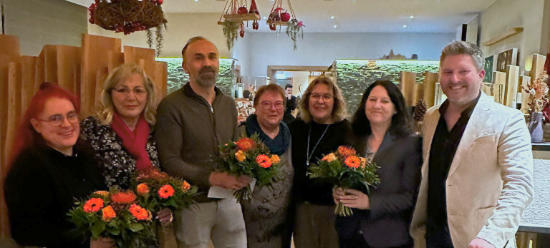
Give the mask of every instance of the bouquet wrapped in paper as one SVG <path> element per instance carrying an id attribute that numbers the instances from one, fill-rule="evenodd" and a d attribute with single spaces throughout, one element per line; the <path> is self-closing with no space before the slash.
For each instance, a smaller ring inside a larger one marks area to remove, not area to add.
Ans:
<path id="1" fill-rule="evenodd" d="M 275 180 L 280 162 L 280 158 L 274 154 L 272 155 L 267 147 L 259 140 L 258 135 L 253 135 L 250 137 L 242 137 L 235 142 L 231 142 L 220 146 L 219 150 L 220 152 L 219 156 L 220 162 L 217 171 L 225 172 L 237 176 L 247 176 L 255 179 L 256 185 L 261 186 L 269 185 Z M 252 190 L 249 184 L 248 186 L 234 192 L 234 195 L 238 202 L 242 202 L 244 200 L 250 200 L 252 196 Z"/>
<path id="2" fill-rule="evenodd" d="M 136 194 L 132 191 L 121 191 L 113 188 L 109 191 L 99 191 L 92 193 L 90 197 L 84 200 L 76 202 L 74 208 L 70 210 L 68 214 L 77 228 L 75 231 L 93 239 L 97 239 L 101 237 L 109 238 L 115 241 L 115 245 L 120 248 L 125 247 L 135 248 L 140 247 L 145 247 L 156 242 L 151 210 L 146 208 L 139 202 Z"/>
<path id="3" fill-rule="evenodd" d="M 188 207 L 194 203 L 194 198 L 197 194 L 198 188 L 189 184 L 187 181 L 172 177 L 165 173 L 155 168 L 152 169 L 140 171 L 133 181 L 133 185 L 132 187 L 136 192 L 140 201 L 146 207 L 155 212 L 167 207 L 173 211 Z"/>
<path id="4" fill-rule="evenodd" d="M 333 184 L 337 187 L 359 189 L 363 188 L 368 192 L 370 188 L 376 185 L 380 182 L 379 178 L 376 172 L 378 168 L 376 164 L 367 160 L 366 158 L 357 156 L 355 149 L 345 146 L 340 146 L 336 151 L 326 155 L 316 164 L 311 165 L 308 170 L 308 176 L 312 179 L 317 178 L 325 180 Z M 335 209 L 335 214 L 342 216 L 349 216 L 353 214 L 352 209 L 340 203 L 338 203 Z"/>

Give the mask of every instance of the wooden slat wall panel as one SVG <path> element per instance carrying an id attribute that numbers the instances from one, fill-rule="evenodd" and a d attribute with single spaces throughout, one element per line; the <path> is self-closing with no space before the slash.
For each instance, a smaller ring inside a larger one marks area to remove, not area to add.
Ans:
<path id="1" fill-rule="evenodd" d="M 57 73 L 57 47 L 52 45 L 47 45 L 45 46 L 44 46 L 41 52 L 39 57 L 43 64 L 43 68 L 42 70 L 44 74 L 43 73 L 44 76 L 43 81 L 47 82 L 56 83 L 58 82 Z M 43 82 L 39 82 L 39 84 L 41 83 Z"/>
<path id="2" fill-rule="evenodd" d="M 416 83 L 416 73 L 412 72 L 407 72 L 403 71 L 402 73 L 401 71 L 401 78 L 400 83 L 401 91 L 405 99 L 405 102 L 407 106 L 412 106 L 416 103 L 413 103 L 414 86 Z"/>
<path id="3" fill-rule="evenodd" d="M 99 108 L 101 105 L 101 101 L 102 93 L 104 82 L 108 75 L 108 73 L 109 73 L 107 68 L 103 68 L 98 70 L 96 75 L 95 92 L 95 97 L 96 95 L 95 101 L 95 105 L 94 110 Z"/>
<path id="4" fill-rule="evenodd" d="M 81 85 L 80 91 L 81 105 L 81 113 L 85 116 L 93 113 L 95 105 L 97 80 L 96 81 L 97 72 L 98 70 L 107 68 L 109 64 L 108 58 L 111 53 L 115 58 L 121 51 L 121 40 L 119 39 L 93 35 L 88 34 L 84 34 L 82 44 Z"/>
<path id="5" fill-rule="evenodd" d="M 425 102 L 427 108 L 434 106 L 435 92 L 435 85 L 438 80 L 438 73 L 426 72 L 425 73 L 425 78 L 423 84 L 423 89 L 424 91 L 423 98 Z"/>
<path id="6" fill-rule="evenodd" d="M 22 88 L 21 93 L 21 111 L 26 110 L 32 96 L 35 91 L 37 90 L 35 86 L 36 70 L 38 64 L 39 58 L 32 56 L 22 56 L 20 60 L 21 72 L 21 84 Z"/>
<path id="7" fill-rule="evenodd" d="M 112 38 L 83 34 L 82 48 L 76 47 L 56 45 L 45 45 L 39 56 L 19 56 L 19 42 L 16 36 L 0 35 L 0 180 L 0 238 L 9 237 L 9 226 L 7 218 L 7 208 L 4 201 L 3 186 L 4 177 L 9 169 L 7 162 L 12 141 L 21 116 L 26 109 L 31 98 L 38 89 L 39 85 L 45 81 L 56 83 L 80 96 L 83 116 L 95 112 L 97 102 L 103 87 L 103 83 L 109 72 L 126 61 L 141 64 L 154 81 L 158 96 L 166 96 L 167 67 L 166 63 L 154 61 L 154 50 L 141 48 L 128 48 L 130 55 L 126 57 L 121 51 L 121 40 Z"/>
<path id="8" fill-rule="evenodd" d="M 78 84 L 80 84 L 80 77 L 75 82 L 76 75 L 77 75 L 81 65 L 81 48 L 72 46 L 56 46 L 57 78 L 57 83 L 62 87 L 76 94 L 76 89 Z"/>
<path id="9" fill-rule="evenodd" d="M 7 134 L 7 129 L 8 123 L 12 120 L 8 120 L 8 96 L 9 86 L 8 82 L 9 74 L 9 65 L 11 61 L 17 61 L 20 56 L 19 42 L 18 37 L 6 35 L 0 35 L 0 183 L 0 238 L 9 237 L 9 224 L 7 214 L 7 208 L 4 199 L 3 184 L 5 176 L 9 168 L 8 165 L 8 156 L 5 152 L 6 147 L 8 146 L 6 138 Z"/>
<path id="10" fill-rule="evenodd" d="M 155 89 L 157 102 L 154 104 L 156 105 L 159 103 L 162 98 L 166 96 L 167 90 L 167 85 L 166 81 L 167 77 L 167 63 L 165 62 L 155 62 L 155 71 L 153 75 L 151 75 L 151 77 L 155 85 Z"/>

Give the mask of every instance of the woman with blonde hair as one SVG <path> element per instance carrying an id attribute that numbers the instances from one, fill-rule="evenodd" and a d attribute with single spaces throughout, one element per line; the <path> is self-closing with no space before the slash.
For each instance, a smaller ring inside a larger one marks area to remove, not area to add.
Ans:
<path id="1" fill-rule="evenodd" d="M 137 169 L 144 169 L 152 167 L 159 167 L 156 143 L 151 133 L 151 128 L 155 123 L 155 99 L 154 87 L 152 82 L 141 67 L 131 64 L 124 64 L 114 69 L 106 79 L 102 93 L 101 109 L 97 112 L 96 116 L 89 117 L 82 121 L 81 138 L 89 143 L 96 153 L 96 157 L 100 162 L 108 186 L 118 185 L 122 188 L 128 188 L 131 177 Z"/>
<path id="2" fill-rule="evenodd" d="M 329 78 L 322 76 L 312 81 L 306 90 L 300 103 L 301 116 L 289 125 L 292 136 L 292 161 L 295 171 L 293 190 L 293 199 L 295 204 L 294 239 L 296 248 L 311 247 L 338 247 L 338 239 L 335 227 L 334 203 L 331 194 L 333 185 L 316 179 L 309 179 L 306 174 L 309 165 L 317 162 L 322 156 L 336 150 L 338 146 L 348 144 L 348 135 L 350 131 L 350 125 L 346 118 L 346 106 L 340 90 Z"/>
<path id="3" fill-rule="evenodd" d="M 157 145 L 151 131 L 156 120 L 155 116 L 156 112 L 154 87 L 153 83 L 140 66 L 132 64 L 123 64 L 113 70 L 106 79 L 102 93 L 102 107 L 95 116 L 90 116 L 81 122 L 81 136 L 83 140 L 89 143 L 102 170 L 107 186 L 118 186 L 123 189 L 128 188 L 131 182 L 131 178 L 137 170 L 144 170 L 154 167 L 159 167 L 159 163 Z M 157 218 L 163 223 L 168 223 L 172 221 L 172 212 L 166 208 L 157 213 Z"/>

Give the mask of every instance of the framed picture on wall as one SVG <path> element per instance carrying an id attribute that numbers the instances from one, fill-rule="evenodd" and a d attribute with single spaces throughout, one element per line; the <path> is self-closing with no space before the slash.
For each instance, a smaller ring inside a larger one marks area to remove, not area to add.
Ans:
<path id="1" fill-rule="evenodd" d="M 485 58 L 484 66 L 485 74 L 484 79 L 483 81 L 487 83 L 492 83 L 493 81 L 492 74 L 493 76 L 493 71 L 495 71 L 496 65 L 494 62 L 494 55 L 492 55 Z"/>
<path id="2" fill-rule="evenodd" d="M 506 72 L 506 69 L 507 65 L 517 65 L 518 52 L 518 48 L 512 48 L 507 50 L 506 50 L 497 54 L 496 69 L 496 71 Z"/>

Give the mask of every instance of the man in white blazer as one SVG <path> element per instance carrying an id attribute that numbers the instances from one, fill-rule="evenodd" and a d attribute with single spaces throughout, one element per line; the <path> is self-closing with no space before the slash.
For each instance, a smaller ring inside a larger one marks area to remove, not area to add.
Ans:
<path id="1" fill-rule="evenodd" d="M 410 230 L 416 247 L 454 247 L 458 248 L 497 247 L 516 247 L 515 236 L 523 211 L 532 200 L 533 192 L 532 177 L 533 161 L 530 138 L 523 115 L 520 111 L 496 103 L 480 91 L 485 72 L 483 68 L 483 57 L 479 48 L 472 44 L 460 41 L 455 41 L 446 46 L 442 52 L 440 63 L 440 85 L 447 98 L 445 102 L 428 110 L 424 118 L 424 126 L 422 179 Z"/>

